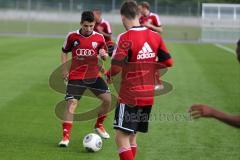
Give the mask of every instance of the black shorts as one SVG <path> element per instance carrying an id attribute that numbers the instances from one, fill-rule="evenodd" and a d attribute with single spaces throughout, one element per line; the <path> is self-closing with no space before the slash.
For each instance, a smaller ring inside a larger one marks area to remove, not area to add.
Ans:
<path id="1" fill-rule="evenodd" d="M 148 125 L 152 106 L 140 106 L 142 107 L 136 106 L 132 106 L 120 103 L 121 104 L 117 104 L 117 106 L 115 110 L 114 127 L 114 129 L 117 129 L 123 131 L 123 132 L 131 134 L 131 133 L 136 134 L 137 132 L 141 132 L 145 133 L 148 132 Z"/>
<path id="2" fill-rule="evenodd" d="M 86 89 L 88 89 L 92 92 L 97 96 L 104 93 L 110 93 L 110 91 L 105 81 L 100 77 L 98 77 L 98 78 L 82 80 L 70 80 L 68 81 L 66 93 L 65 100 L 74 99 L 80 100 L 81 97 L 84 93 Z"/>

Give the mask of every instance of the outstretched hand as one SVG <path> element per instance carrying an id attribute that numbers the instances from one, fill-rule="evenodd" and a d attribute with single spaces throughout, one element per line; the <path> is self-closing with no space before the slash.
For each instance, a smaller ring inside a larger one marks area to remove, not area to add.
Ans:
<path id="1" fill-rule="evenodd" d="M 212 108 L 207 105 L 201 104 L 195 104 L 191 106 L 188 112 L 189 112 L 194 119 L 196 119 L 202 117 L 213 117 L 216 110 Z"/>

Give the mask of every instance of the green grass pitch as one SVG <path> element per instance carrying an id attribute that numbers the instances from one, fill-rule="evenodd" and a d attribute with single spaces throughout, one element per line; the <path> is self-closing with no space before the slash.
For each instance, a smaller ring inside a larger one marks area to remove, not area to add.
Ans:
<path id="1" fill-rule="evenodd" d="M 151 121 L 150 126 L 150 130 L 148 134 L 139 134 L 138 141 L 139 151 L 136 160 L 240 160 L 240 149 L 240 130 L 231 127 L 212 119 L 204 119 L 192 121 L 187 118 L 187 111 L 190 105 L 194 103 L 204 103 L 215 106 L 219 109 L 231 113 L 240 113 L 240 66 L 236 60 L 236 56 L 211 44 L 166 43 L 174 59 L 174 66 L 164 75 L 163 79 L 173 85 L 174 90 L 166 95 L 157 98 L 153 110 L 154 116 Z M 110 140 L 104 140 L 103 149 L 97 153 L 87 153 L 82 146 L 82 140 L 84 136 L 92 131 L 94 120 L 82 122 L 76 122 L 73 128 L 71 142 L 69 148 L 65 149 L 56 147 L 61 137 L 61 127 L 60 122 L 55 115 L 54 110 L 55 104 L 63 99 L 64 95 L 51 90 L 48 84 L 49 77 L 53 70 L 58 67 L 60 60 L 60 53 L 63 39 L 38 38 L 20 37 L 0 37 L 0 89 L 1 93 L 0 100 L 0 160 L 16 160 L 51 160 L 55 159 L 60 160 L 72 159 L 85 160 L 118 160 L 117 152 L 114 140 L 114 130 L 112 129 L 113 117 L 113 112 L 109 113 L 109 117 L 106 121 L 106 126 L 112 137 Z M 94 107 L 98 102 L 92 99 L 84 98 L 80 103 L 79 111 L 88 110 L 88 108 Z"/>

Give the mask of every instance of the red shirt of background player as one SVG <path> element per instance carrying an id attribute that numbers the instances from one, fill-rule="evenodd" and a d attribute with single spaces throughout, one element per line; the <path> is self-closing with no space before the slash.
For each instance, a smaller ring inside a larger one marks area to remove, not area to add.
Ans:
<path id="1" fill-rule="evenodd" d="M 155 26 L 161 26 L 162 25 L 158 15 L 154 13 L 150 12 L 148 16 L 144 16 L 142 15 L 139 20 L 140 24 L 144 24 L 147 23 L 151 24 Z"/>
<path id="2" fill-rule="evenodd" d="M 102 18 L 100 22 L 96 22 L 94 27 L 94 31 L 101 33 L 102 32 L 109 34 L 112 34 L 111 26 L 110 26 L 109 22 L 103 19 Z M 107 36 L 104 36 L 106 43 L 107 43 L 111 41 L 112 41 L 111 37 Z"/>

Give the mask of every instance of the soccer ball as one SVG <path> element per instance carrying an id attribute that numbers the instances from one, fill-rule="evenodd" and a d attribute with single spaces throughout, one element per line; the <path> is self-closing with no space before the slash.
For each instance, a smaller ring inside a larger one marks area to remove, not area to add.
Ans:
<path id="1" fill-rule="evenodd" d="M 100 136 L 96 134 L 92 133 L 90 133 L 86 135 L 83 140 L 83 146 L 87 151 L 91 152 L 95 152 L 99 151 L 102 147 L 102 140 Z"/>

